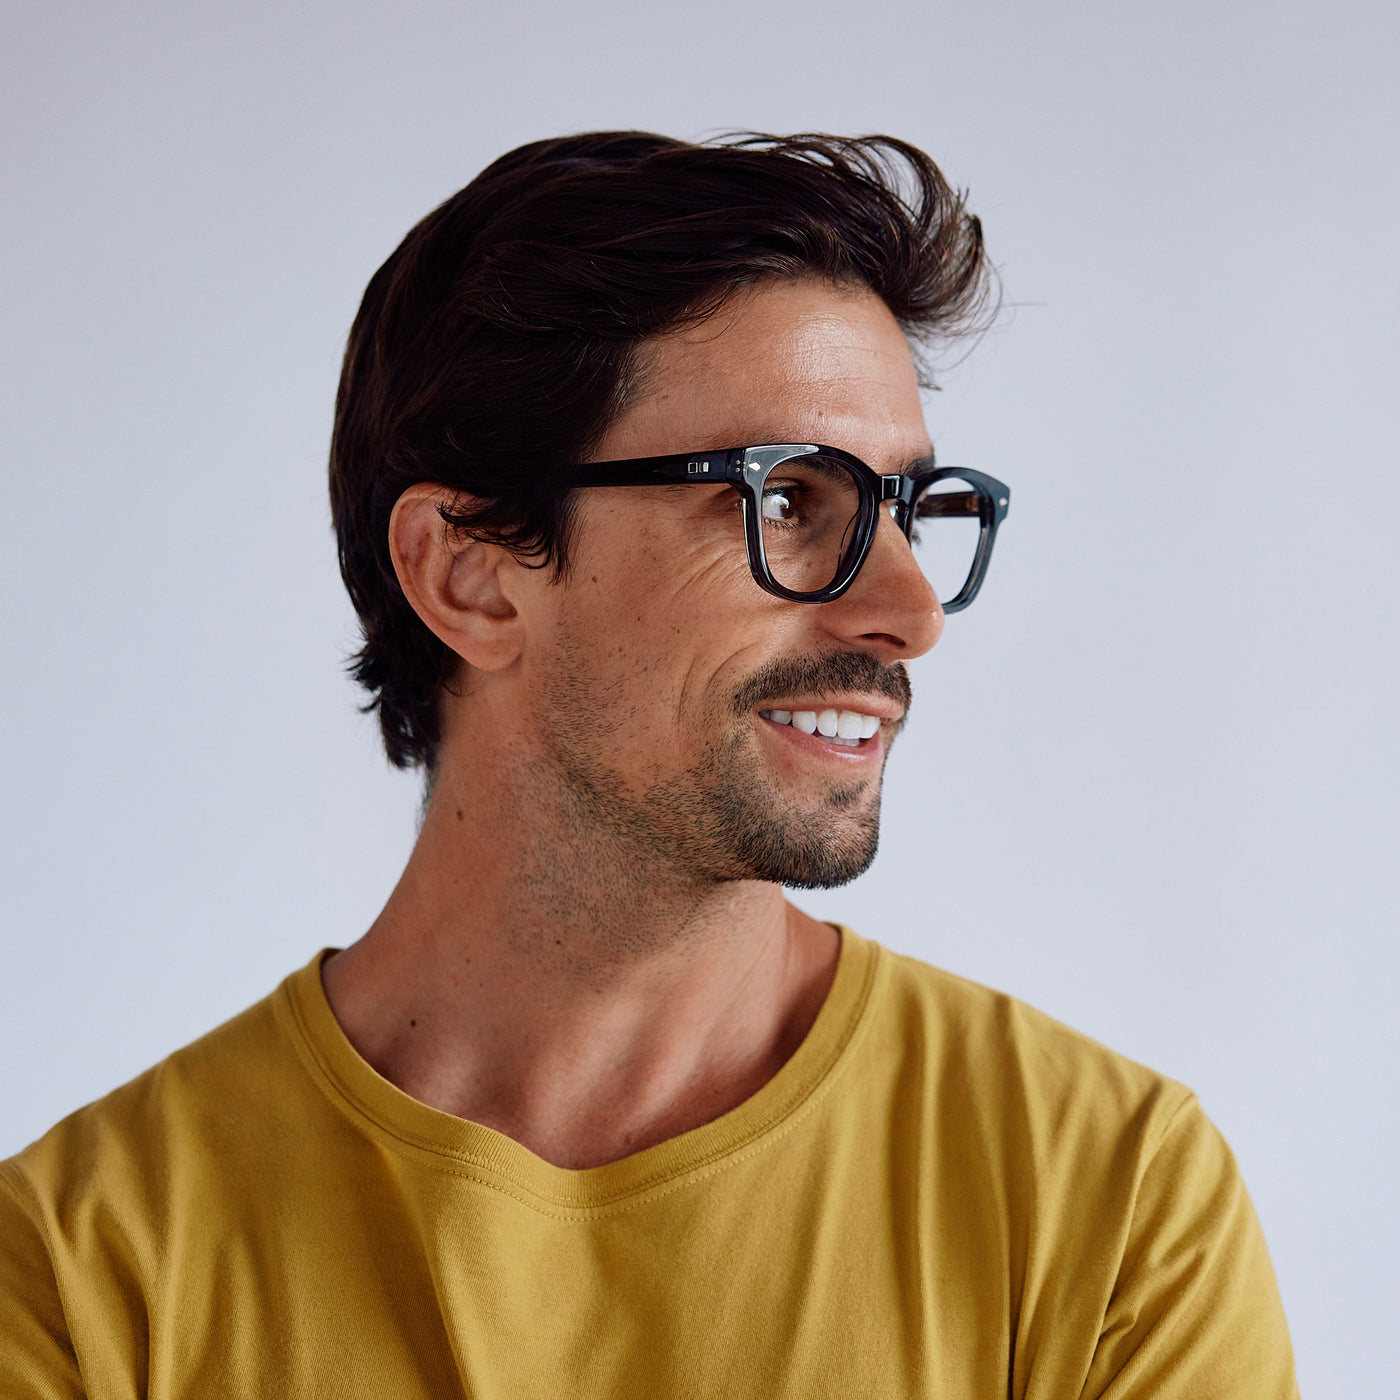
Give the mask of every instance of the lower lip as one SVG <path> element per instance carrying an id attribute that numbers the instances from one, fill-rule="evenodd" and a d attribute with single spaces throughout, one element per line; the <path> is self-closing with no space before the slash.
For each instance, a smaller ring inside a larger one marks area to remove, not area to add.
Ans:
<path id="1" fill-rule="evenodd" d="M 808 734 L 790 724 L 779 724 L 767 719 L 761 719 L 764 726 L 794 746 L 798 752 L 845 764 L 866 765 L 880 761 L 884 754 L 882 731 L 854 746 L 827 743 L 818 733 Z"/>

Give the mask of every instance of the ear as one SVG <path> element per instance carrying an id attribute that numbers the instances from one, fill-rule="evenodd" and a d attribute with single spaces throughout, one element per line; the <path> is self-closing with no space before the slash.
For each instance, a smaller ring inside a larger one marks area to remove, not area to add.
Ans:
<path id="1" fill-rule="evenodd" d="M 438 508 L 457 499 L 457 494 L 439 484 L 423 482 L 408 488 L 396 502 L 389 524 L 389 549 L 396 574 L 408 602 L 426 626 L 447 646 L 469 664 L 482 671 L 503 671 L 519 656 L 523 641 L 520 615 L 510 594 L 519 563 L 504 547 L 464 538 L 442 519 Z"/>

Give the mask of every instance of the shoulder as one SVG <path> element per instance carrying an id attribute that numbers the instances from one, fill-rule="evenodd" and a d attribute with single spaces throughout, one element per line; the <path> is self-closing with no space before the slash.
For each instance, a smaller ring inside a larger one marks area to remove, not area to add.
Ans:
<path id="1" fill-rule="evenodd" d="M 1295 1394 L 1287 1333 L 1268 1254 L 1233 1154 L 1190 1090 L 1020 1001 L 915 960 L 882 950 L 870 1010 L 868 1074 L 896 1086 L 891 1106 L 902 1134 L 916 1133 L 942 1222 L 955 1221 L 980 1261 L 999 1259 L 1007 1282 L 1016 1369 L 1064 1376 L 1066 1391 L 1084 1395 Z M 1142 1385 L 1121 1388 L 1128 1375 L 1138 1375 Z"/>
<path id="2" fill-rule="evenodd" d="M 0 1164 L 0 1332 L 11 1344 L 0 1350 L 0 1391 L 7 1396 L 83 1394 L 73 1339 L 80 1332 L 100 1353 L 109 1343 L 122 1356 L 133 1350 L 122 1338 L 138 1316 L 172 1240 L 213 1228 L 209 1203 L 221 1173 L 238 1172 L 249 1156 L 244 1144 L 267 1123 L 275 1125 L 297 1111 L 284 1094 L 298 1058 L 278 1012 L 276 993 L 92 1104 L 70 1114 L 22 1152 Z"/>
<path id="3" fill-rule="evenodd" d="M 1173 1120 L 1199 1111 L 1190 1090 L 1165 1075 L 1140 1064 L 1016 998 L 909 957 L 881 949 L 885 985 L 878 996 L 878 1023 L 872 1030 L 886 1052 L 912 1056 L 936 1072 L 944 1093 L 965 1093 L 1028 1120 L 1052 1119 L 1060 1137 L 1081 1118 L 1127 1125 L 1135 1123 L 1156 1141 Z"/>
<path id="4" fill-rule="evenodd" d="M 11 1196 L 37 1215 L 53 1242 L 89 1237 L 116 1213 L 125 1220 L 160 1218 L 172 1208 L 172 1196 L 198 1187 L 201 1174 L 238 1161 L 253 1133 L 294 1133 L 300 1080 L 310 1083 L 303 1074 L 279 990 L 95 1102 L 77 1110 L 0 1167 Z"/>
<path id="5" fill-rule="evenodd" d="M 915 1149 L 935 1180 L 1015 1230 L 1034 1230 L 1047 1253 L 1069 1256 L 1079 1249 L 1120 1246 L 1140 1208 L 1153 1164 L 1168 1144 L 1189 1141 L 1202 1149 L 1175 1158 L 1202 1179 L 1201 1190 L 1237 1177 L 1232 1156 L 1189 1089 L 1082 1034 L 1015 998 L 886 950 L 878 950 L 863 1051 L 860 1092 L 885 1098 L 891 1130 Z"/>

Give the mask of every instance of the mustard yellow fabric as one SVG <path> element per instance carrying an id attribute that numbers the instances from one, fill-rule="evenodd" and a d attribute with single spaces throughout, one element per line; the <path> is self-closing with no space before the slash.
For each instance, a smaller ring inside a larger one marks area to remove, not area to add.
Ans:
<path id="1" fill-rule="evenodd" d="M 425 1107 L 377 1076 L 342 1036 L 320 988 L 319 958 L 258 1005 L 56 1128 L 0 1169 L 0 1396 L 27 1397 L 475 1397 L 479 1400 L 664 1397 L 937 1397 L 1066 1400 L 1070 1397 L 1289 1397 L 1296 1394 L 1288 1337 L 1264 1243 L 1229 1150 L 1188 1092 L 1014 1001 L 845 933 L 835 985 L 806 1042 L 772 1082 L 733 1113 L 681 1137 L 597 1170 L 558 1170 L 498 1133 Z"/>

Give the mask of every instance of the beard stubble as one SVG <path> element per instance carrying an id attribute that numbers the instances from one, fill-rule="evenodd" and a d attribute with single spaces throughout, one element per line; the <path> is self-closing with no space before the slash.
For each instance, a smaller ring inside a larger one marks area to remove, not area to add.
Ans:
<path id="1" fill-rule="evenodd" d="M 846 884 L 867 870 L 877 854 L 882 774 L 854 783 L 829 785 L 810 805 L 785 798 L 753 754 L 752 717 L 765 702 L 796 694 L 876 693 L 895 700 L 907 714 L 912 690 L 903 664 L 887 665 L 865 652 L 832 651 L 808 657 L 773 660 L 740 685 L 710 730 L 720 736 L 688 770 L 654 783 L 636 796 L 622 789 L 598 750 L 625 740 L 626 724 L 601 722 L 592 744 L 582 742 L 578 724 L 550 746 L 564 787 L 565 803 L 577 850 L 595 844 L 615 863 L 628 864 L 628 850 L 641 865 L 668 868 L 684 881 L 705 884 L 752 880 L 775 883 L 796 889 L 826 889 Z M 575 670 L 551 703 L 551 713 L 579 716 L 600 712 L 587 681 Z M 619 879 L 634 878 L 637 872 L 617 869 Z"/>

